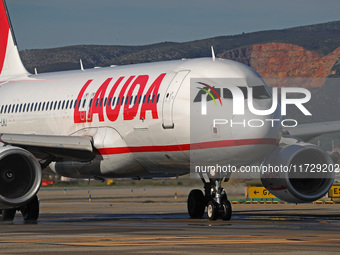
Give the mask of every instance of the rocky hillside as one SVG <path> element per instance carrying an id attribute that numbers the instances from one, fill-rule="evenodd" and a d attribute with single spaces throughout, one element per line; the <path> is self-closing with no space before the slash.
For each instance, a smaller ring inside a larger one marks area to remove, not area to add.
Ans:
<path id="1" fill-rule="evenodd" d="M 32 73 L 35 67 L 40 72 L 79 69 L 79 59 L 82 59 L 85 68 L 91 68 L 98 66 L 120 65 L 134 63 L 150 62 L 186 58 L 211 57 L 210 46 L 213 45 L 217 56 L 233 59 L 251 66 L 265 77 L 325 77 L 329 76 L 340 77 L 340 61 L 339 57 L 340 35 L 340 21 L 321 24 L 280 30 L 263 31 L 232 36 L 225 36 L 183 43 L 166 42 L 157 44 L 142 46 L 108 46 L 86 45 L 64 47 L 60 48 L 37 50 L 25 50 L 20 52 L 25 66 Z M 321 84 L 311 84 L 311 86 L 318 86 Z"/>
<path id="2" fill-rule="evenodd" d="M 302 78 L 314 78 L 310 80 L 305 79 L 304 87 L 318 87 L 324 85 L 324 80 L 320 78 L 340 76 L 340 71 L 338 67 L 340 60 L 340 47 L 337 48 L 332 52 L 326 55 L 322 55 L 316 51 L 308 50 L 298 45 L 279 43 L 268 43 L 264 44 L 258 44 L 230 50 L 218 55 L 219 57 L 223 58 L 232 59 L 250 66 L 260 73 L 263 78 L 293 78 L 297 77 Z M 281 79 L 281 83 L 275 85 L 280 86 L 295 86 L 295 84 L 288 84 L 290 81 L 286 79 Z"/>

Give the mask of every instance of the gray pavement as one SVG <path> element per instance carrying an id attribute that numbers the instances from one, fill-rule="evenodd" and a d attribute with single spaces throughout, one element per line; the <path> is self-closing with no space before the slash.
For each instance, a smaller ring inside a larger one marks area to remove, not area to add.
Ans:
<path id="1" fill-rule="evenodd" d="M 70 188 L 65 190 L 61 188 L 44 188 L 39 193 L 41 212 L 39 220 L 36 224 L 25 224 L 19 214 L 12 224 L 4 223 L 0 224 L 0 254 L 150 254 L 316 254 L 340 254 L 340 204 L 304 204 L 300 205 L 290 204 L 233 204 L 234 215 L 231 221 L 227 222 L 219 220 L 212 222 L 205 218 L 200 220 L 189 219 L 186 210 L 186 197 L 191 188 L 180 187 L 112 187 L 110 188 Z"/>

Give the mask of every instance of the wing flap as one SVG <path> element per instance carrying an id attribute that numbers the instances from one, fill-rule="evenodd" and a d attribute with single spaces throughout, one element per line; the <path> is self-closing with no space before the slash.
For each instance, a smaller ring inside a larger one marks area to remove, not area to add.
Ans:
<path id="1" fill-rule="evenodd" d="M 53 156 L 55 161 L 75 160 L 82 161 L 88 161 L 92 160 L 95 156 L 96 152 L 93 146 L 93 141 L 92 137 L 84 136 L 61 136 L 39 135 L 15 134 L 1 134 L 0 139 L 4 142 L 23 148 L 29 151 L 36 157 L 40 159 L 45 159 L 49 157 Z"/>

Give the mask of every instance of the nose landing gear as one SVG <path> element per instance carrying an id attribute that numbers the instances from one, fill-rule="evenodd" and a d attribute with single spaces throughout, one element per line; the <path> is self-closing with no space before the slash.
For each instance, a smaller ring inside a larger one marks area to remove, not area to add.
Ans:
<path id="1" fill-rule="evenodd" d="M 191 218 L 202 218 L 206 207 L 207 207 L 207 213 L 209 220 L 215 220 L 219 218 L 227 221 L 231 219 L 232 213 L 232 209 L 231 204 L 227 198 L 227 195 L 225 191 L 221 186 L 222 179 L 209 179 L 209 182 L 207 182 L 202 178 L 204 185 L 205 194 L 200 190 L 193 190 L 189 193 L 187 205 L 189 214 Z"/>

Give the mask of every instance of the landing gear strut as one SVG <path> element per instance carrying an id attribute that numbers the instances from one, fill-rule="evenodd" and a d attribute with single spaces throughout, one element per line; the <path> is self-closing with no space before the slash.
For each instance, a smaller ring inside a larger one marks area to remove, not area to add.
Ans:
<path id="1" fill-rule="evenodd" d="M 202 178 L 204 185 L 205 194 L 200 190 L 192 190 L 189 195 L 187 205 L 189 214 L 191 218 L 202 218 L 204 213 L 205 207 L 207 207 L 207 212 L 209 220 L 215 220 L 219 218 L 223 220 L 230 220 L 232 215 L 232 209 L 231 204 L 227 198 L 227 195 L 225 191 L 221 186 L 222 179 L 209 179 L 211 182 L 207 182 Z"/>
<path id="2" fill-rule="evenodd" d="M 1 215 L 0 218 L 1 222 L 9 222 L 13 221 L 17 210 L 21 211 L 23 218 L 25 222 L 30 222 L 37 221 L 37 220 L 39 216 L 39 202 L 37 196 L 35 195 L 33 199 L 30 202 L 23 206 L 19 208 L 0 210 Z"/>

